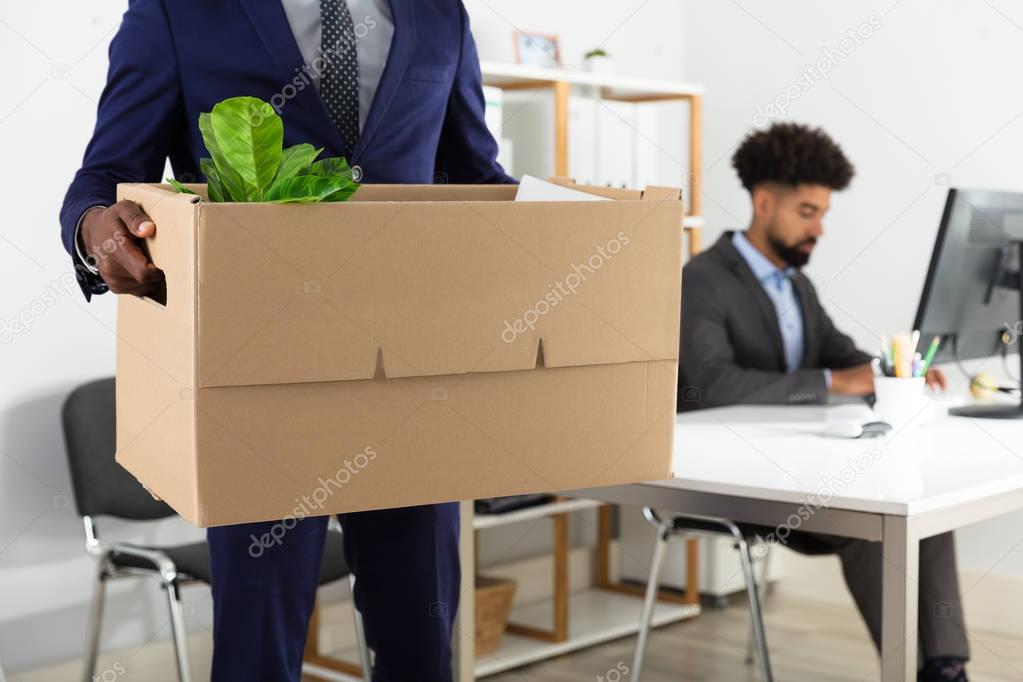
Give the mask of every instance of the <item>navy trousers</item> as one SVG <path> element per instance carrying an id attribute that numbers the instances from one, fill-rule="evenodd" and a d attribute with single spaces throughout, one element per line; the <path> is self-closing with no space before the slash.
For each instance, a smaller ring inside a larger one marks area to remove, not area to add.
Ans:
<path id="1" fill-rule="evenodd" d="M 340 515 L 347 561 L 356 577 L 354 601 L 363 617 L 368 646 L 375 654 L 373 682 L 447 682 L 451 680 L 451 632 L 459 598 L 460 574 L 458 551 L 459 511 L 456 503 Z M 328 520 L 327 516 L 288 521 L 285 531 L 278 521 L 210 528 L 207 533 L 210 550 L 214 612 L 212 682 L 298 682 L 309 620 L 313 607 Z M 254 540 L 266 533 L 281 540 L 252 551 Z"/>

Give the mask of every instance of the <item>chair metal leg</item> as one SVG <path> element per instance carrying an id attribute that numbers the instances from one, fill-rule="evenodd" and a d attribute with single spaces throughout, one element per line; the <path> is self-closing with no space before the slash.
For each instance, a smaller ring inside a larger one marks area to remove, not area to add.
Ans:
<path id="1" fill-rule="evenodd" d="M 107 557 L 103 556 L 97 562 L 97 571 L 93 596 L 88 619 L 86 641 L 82 672 L 82 682 L 93 682 L 96 668 L 100 644 L 101 630 L 105 599 L 108 564 Z"/>
<path id="2" fill-rule="evenodd" d="M 354 595 L 355 581 L 355 576 L 353 573 L 349 575 L 349 583 L 352 596 L 352 607 L 354 616 L 355 630 L 359 652 L 360 662 L 363 672 L 363 679 L 367 681 L 371 680 L 372 674 L 372 662 L 365 635 L 363 619 L 359 610 L 355 605 Z"/>
<path id="3" fill-rule="evenodd" d="M 641 613 L 639 628 L 631 673 L 631 682 L 640 682 L 641 672 L 654 610 L 656 604 L 659 588 L 659 575 L 665 555 L 669 530 L 670 521 L 664 520 L 657 525 L 656 537 L 645 597 Z"/>
<path id="4" fill-rule="evenodd" d="M 768 581 L 769 575 L 769 561 L 771 553 L 771 546 L 768 542 L 763 542 L 758 546 L 762 546 L 764 550 L 761 564 L 760 577 L 757 584 L 761 607 L 763 607 L 766 602 L 770 585 Z M 755 627 L 751 619 L 750 627 L 747 639 L 746 648 L 746 662 L 749 666 L 753 664 L 755 655 Z"/>
<path id="5" fill-rule="evenodd" d="M 761 610 L 758 586 L 755 577 L 748 545 L 744 537 L 739 532 L 736 541 L 739 552 L 749 600 L 754 637 L 756 641 L 759 661 L 763 682 L 773 682 L 773 676 L 771 670 Z"/>
<path id="6" fill-rule="evenodd" d="M 179 674 L 179 682 L 191 682 L 188 652 L 187 647 L 187 635 L 180 600 L 180 596 L 177 583 L 173 581 L 168 581 L 163 583 L 167 594 L 170 616 L 170 620 L 175 657 Z"/>

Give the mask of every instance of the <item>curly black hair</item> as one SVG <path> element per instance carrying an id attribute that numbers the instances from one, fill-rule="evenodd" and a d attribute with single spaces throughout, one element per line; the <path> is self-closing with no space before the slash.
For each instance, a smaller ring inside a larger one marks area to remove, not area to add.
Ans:
<path id="1" fill-rule="evenodd" d="M 854 168 L 841 149 L 823 130 L 793 123 L 775 123 L 768 129 L 749 133 L 732 157 L 732 166 L 736 170 L 743 185 L 751 193 L 756 185 L 764 183 L 777 183 L 792 187 L 802 184 L 824 185 L 834 190 L 842 190 L 848 185 L 854 174 Z"/>

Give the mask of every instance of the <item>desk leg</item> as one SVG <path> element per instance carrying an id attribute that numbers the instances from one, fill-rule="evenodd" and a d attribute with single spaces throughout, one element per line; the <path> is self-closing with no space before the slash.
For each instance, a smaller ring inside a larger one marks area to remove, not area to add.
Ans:
<path id="1" fill-rule="evenodd" d="M 882 616 L 881 675 L 883 682 L 911 682 L 916 679 L 917 663 L 918 585 L 918 571 L 919 541 L 910 530 L 906 517 L 885 516 L 883 523 Z"/>

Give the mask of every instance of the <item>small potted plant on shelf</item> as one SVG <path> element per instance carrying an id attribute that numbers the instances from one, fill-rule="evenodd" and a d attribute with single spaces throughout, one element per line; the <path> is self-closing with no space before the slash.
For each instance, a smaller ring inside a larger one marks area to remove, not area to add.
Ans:
<path id="1" fill-rule="evenodd" d="M 585 53 L 583 57 L 582 67 L 584 72 L 590 73 L 603 74 L 608 75 L 612 70 L 612 64 L 610 56 L 603 48 L 598 47 Z"/>

